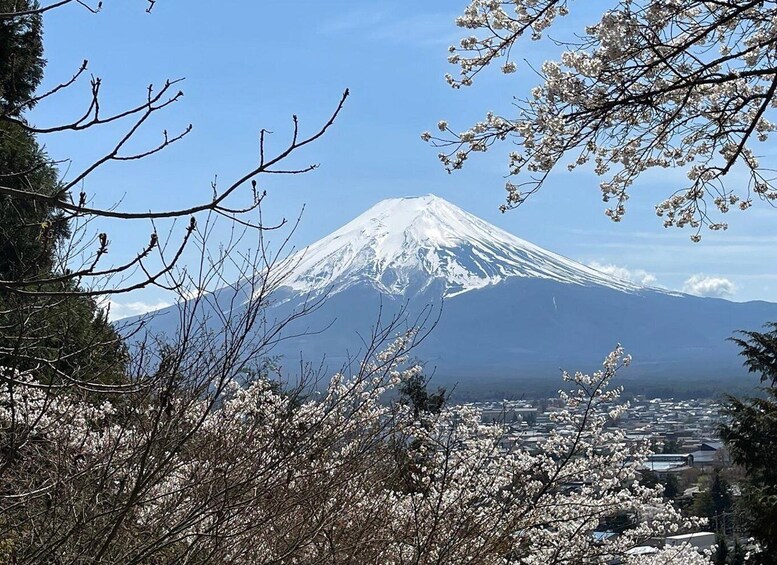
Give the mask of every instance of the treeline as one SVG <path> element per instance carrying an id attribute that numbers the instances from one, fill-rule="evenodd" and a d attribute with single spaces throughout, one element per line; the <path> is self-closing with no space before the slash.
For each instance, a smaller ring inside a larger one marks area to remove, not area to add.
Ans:
<path id="1" fill-rule="evenodd" d="M 678 400 L 708 399 L 723 400 L 727 395 L 740 396 L 761 396 L 758 379 L 753 377 L 711 377 L 704 379 L 688 379 L 681 375 L 671 378 L 635 378 L 631 375 L 624 375 L 620 382 L 625 387 L 623 399 L 632 399 L 638 396 L 646 396 L 650 398 L 672 398 Z M 556 397 L 558 390 L 558 379 L 553 377 L 535 378 L 518 377 L 501 379 L 488 377 L 459 379 L 435 376 L 433 384 L 442 386 L 450 391 L 451 402 L 471 402 L 513 400 L 536 400 Z"/>

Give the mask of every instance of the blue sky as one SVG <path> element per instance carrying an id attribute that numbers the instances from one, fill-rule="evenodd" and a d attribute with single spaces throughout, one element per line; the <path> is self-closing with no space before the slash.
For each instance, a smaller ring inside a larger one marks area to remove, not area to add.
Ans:
<path id="1" fill-rule="evenodd" d="M 140 132 L 136 147 L 156 143 L 163 128 L 173 132 L 192 122 L 194 129 L 186 139 L 161 154 L 139 162 L 106 167 L 90 177 L 84 187 L 98 204 L 109 205 L 121 199 L 124 209 L 169 208 L 207 198 L 215 175 L 222 184 L 241 175 L 257 162 L 259 129 L 270 129 L 278 148 L 288 139 L 291 114 L 298 114 L 304 131 L 311 132 L 327 118 L 346 86 L 352 91 L 345 110 L 329 134 L 294 160 L 295 164 L 320 163 L 319 169 L 305 176 L 260 179 L 260 186 L 268 191 L 264 218 L 271 221 L 305 212 L 292 241 L 301 247 L 327 234 L 383 198 L 433 193 L 523 238 L 584 263 L 594 263 L 668 288 L 720 295 L 737 300 L 777 300 L 777 211 L 760 204 L 744 214 L 732 213 L 728 233 L 706 234 L 700 244 L 691 244 L 685 231 L 665 230 L 652 211 L 655 203 L 670 192 L 672 175 L 648 175 L 635 187 L 626 220 L 615 225 L 604 216 L 596 177 L 585 172 L 555 174 L 543 191 L 519 210 L 500 215 L 508 145 L 472 159 L 463 171 L 449 176 L 436 159 L 436 150 L 419 140 L 421 131 L 434 129 L 438 119 L 447 119 L 453 128 L 462 130 L 490 110 L 509 115 L 511 96 L 526 93 L 535 80 L 524 63 L 516 75 L 502 76 L 496 68 L 480 76 L 473 87 L 457 91 L 447 86 L 442 75 L 455 71 L 446 61 L 447 47 L 463 35 L 453 22 L 467 2 L 434 0 L 422 2 L 355 1 L 239 2 L 232 0 L 159 0 L 149 15 L 142 0 L 108 1 L 97 16 L 75 5 L 51 12 L 45 17 L 46 84 L 52 85 L 68 77 L 84 58 L 90 60 L 89 71 L 103 80 L 105 110 L 120 109 L 144 97 L 146 85 L 184 76 L 184 98 Z M 98 132 L 50 135 L 44 141 L 52 157 L 71 159 L 70 174 L 89 163 L 121 130 L 108 127 Z M 31 119 L 43 126 L 77 114 L 89 96 L 86 82 L 50 104 L 41 104 Z M 146 224 L 109 224 L 112 258 L 132 257 L 150 229 Z M 119 300 L 127 314 L 167 300 L 160 291 L 149 290 Z M 524 55 L 532 61 L 553 56 L 550 46 L 531 44 Z"/>

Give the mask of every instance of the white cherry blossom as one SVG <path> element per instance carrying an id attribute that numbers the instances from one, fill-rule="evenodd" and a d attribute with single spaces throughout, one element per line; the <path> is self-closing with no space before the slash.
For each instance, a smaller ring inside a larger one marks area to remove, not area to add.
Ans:
<path id="1" fill-rule="evenodd" d="M 702 225 L 720 231 L 728 228 L 722 217 L 732 209 L 747 210 L 755 199 L 773 203 L 777 198 L 770 160 L 758 155 L 769 153 L 758 144 L 766 142 L 775 128 L 773 113 L 777 102 L 777 5 L 773 2 L 721 2 L 662 0 L 611 0 L 598 22 L 562 44 L 558 61 L 547 61 L 540 67 L 541 83 L 518 101 L 513 116 L 486 115 L 485 119 L 464 130 L 446 130 L 449 136 L 424 135 L 424 139 L 445 150 L 438 157 L 449 171 L 460 169 L 473 152 L 486 151 L 499 141 L 510 140 L 519 147 L 508 155 L 508 172 L 517 179 L 506 183 L 507 196 L 502 211 L 518 206 L 543 185 L 551 169 L 590 166 L 602 178 L 600 188 L 608 216 L 618 223 L 626 212 L 628 199 L 640 175 L 650 169 L 682 169 L 688 182 L 668 186 L 669 194 L 657 200 L 656 211 L 666 227 L 689 227 L 698 241 Z M 445 78 L 455 88 L 472 85 L 477 75 L 494 62 L 507 74 L 515 71 L 529 40 L 541 40 L 556 21 L 573 10 L 590 10 L 589 4 L 570 0 L 472 0 L 456 22 L 468 35 L 449 50 L 449 60 L 460 71 Z"/>
<path id="2" fill-rule="evenodd" d="M 1 495 L 5 518 L 19 521 L 11 556 L 23 563 L 39 548 L 38 536 L 56 536 L 78 520 L 82 528 L 61 539 L 44 557 L 70 563 L 101 548 L 104 563 L 158 557 L 185 556 L 188 563 L 300 563 L 331 562 L 527 564 L 584 563 L 685 564 L 709 563 L 709 558 L 690 547 L 664 548 L 648 556 L 627 553 L 650 538 L 700 528 L 700 521 L 686 519 L 654 489 L 639 485 L 639 469 L 649 452 L 648 444 L 628 445 L 623 431 L 606 426 L 625 409 L 611 380 L 630 360 L 620 347 L 607 356 L 601 370 L 591 375 L 564 373 L 563 409 L 553 414 L 554 430 L 536 452 L 520 446 L 505 450 L 501 425 L 484 425 L 476 408 L 450 405 L 440 412 L 418 415 L 406 405 L 390 401 L 386 395 L 422 370 L 405 359 L 413 337 L 408 333 L 355 367 L 355 374 L 336 373 L 320 393 L 303 397 L 284 392 L 265 378 L 227 381 L 220 391 L 191 396 L 184 388 L 169 392 L 169 398 L 142 395 L 138 402 L 123 396 L 110 403 L 40 385 L 31 374 L 4 373 L 6 386 L 0 393 L 0 429 L 7 448 L 13 433 L 17 457 L 0 473 L 4 494 L 14 484 L 14 496 Z M 592 534 L 602 520 L 626 512 L 637 522 L 619 537 L 599 543 Z M 96 535 L 102 526 L 113 532 L 113 544 Z M 77 509 L 79 519 L 51 508 Z"/>

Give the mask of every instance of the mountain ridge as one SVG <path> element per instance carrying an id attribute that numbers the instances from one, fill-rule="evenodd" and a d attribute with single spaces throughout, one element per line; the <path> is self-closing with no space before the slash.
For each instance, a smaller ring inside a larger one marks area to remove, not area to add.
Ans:
<path id="1" fill-rule="evenodd" d="M 403 325 L 413 325 L 419 316 L 442 307 L 434 329 L 413 354 L 428 362 L 438 381 L 459 382 L 460 388 L 481 389 L 495 379 L 514 384 L 517 392 L 532 379 L 558 378 L 560 369 L 594 371 L 604 355 L 620 342 L 635 358 L 628 375 L 654 383 L 681 382 L 686 378 L 708 383 L 712 377 L 730 383 L 745 376 L 736 346 L 726 339 L 740 329 L 759 329 L 768 321 L 777 320 L 777 304 L 758 301 L 738 303 L 716 298 L 704 298 L 623 281 L 527 242 L 478 218 L 436 196 L 383 200 L 334 232 L 295 254 L 280 272 L 292 271 L 262 313 L 270 321 L 294 318 L 312 302 L 323 301 L 313 310 L 285 327 L 289 339 L 279 341 L 270 352 L 298 367 L 300 358 L 333 372 L 341 369 L 358 356 L 377 321 L 401 315 Z M 201 314 L 212 322 L 230 317 L 235 292 L 247 297 L 251 290 L 235 285 L 216 291 L 208 307 L 218 310 L 217 315 Z M 179 319 L 172 306 L 146 324 L 150 331 L 172 334 Z"/>
<path id="2" fill-rule="evenodd" d="M 304 249 L 289 259 L 294 271 L 284 285 L 298 292 L 317 292 L 326 288 L 336 293 L 360 281 L 370 282 L 382 293 L 397 296 L 419 291 L 434 279 L 446 280 L 445 298 L 451 298 L 475 289 L 499 283 L 510 277 L 536 277 L 583 285 L 602 285 L 625 291 L 635 291 L 643 287 L 630 282 L 616 278 L 535 245 L 482 220 L 439 197 L 430 194 L 425 196 L 384 199 L 340 228 Z"/>

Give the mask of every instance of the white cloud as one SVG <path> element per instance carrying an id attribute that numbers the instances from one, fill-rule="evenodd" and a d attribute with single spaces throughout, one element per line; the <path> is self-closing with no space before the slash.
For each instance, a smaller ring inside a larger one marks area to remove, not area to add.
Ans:
<path id="1" fill-rule="evenodd" d="M 110 303 L 110 310 L 109 319 L 113 321 L 132 316 L 140 315 L 167 307 L 171 305 L 170 303 L 160 300 L 155 303 L 151 303 L 139 301 L 121 303 L 111 300 Z"/>
<path id="2" fill-rule="evenodd" d="M 655 276 L 642 269 L 630 269 L 612 264 L 604 264 L 596 262 L 591 262 L 587 265 L 610 276 L 631 282 L 643 286 L 655 286 L 657 280 Z"/>
<path id="3" fill-rule="evenodd" d="M 687 293 L 699 296 L 712 297 L 730 297 L 736 291 L 736 287 L 733 282 L 724 277 L 706 276 L 702 274 L 696 274 L 686 280 L 683 287 L 683 291 Z"/>

